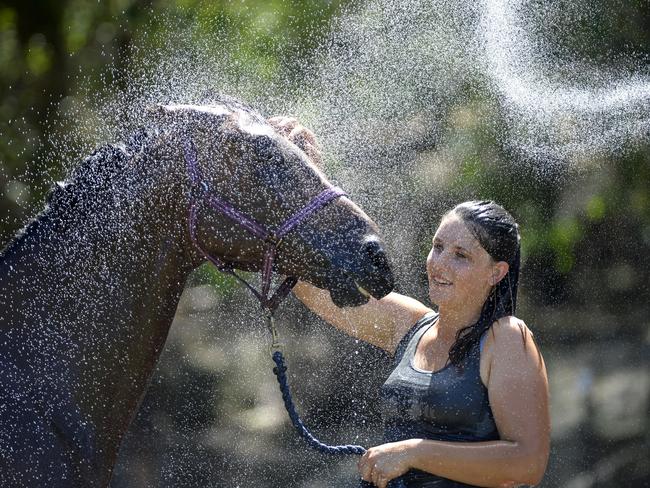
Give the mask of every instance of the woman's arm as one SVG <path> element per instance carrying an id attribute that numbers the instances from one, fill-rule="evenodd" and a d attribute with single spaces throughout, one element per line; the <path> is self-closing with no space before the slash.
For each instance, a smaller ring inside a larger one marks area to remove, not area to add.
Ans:
<path id="1" fill-rule="evenodd" d="M 339 308 L 332 301 L 328 291 L 320 289 L 306 282 L 299 282 L 294 288 L 294 294 L 309 308 L 323 319 L 334 326 L 352 336 L 381 348 L 393 354 L 402 336 L 423 316 L 432 310 L 415 299 L 395 293 L 391 293 L 379 300 L 371 297 L 367 303 L 361 306 L 346 308 Z"/>
<path id="2" fill-rule="evenodd" d="M 417 439 L 387 444 L 370 449 L 360 460 L 359 468 L 363 478 L 374 483 L 381 488 L 385 487 L 387 482 L 411 469 L 417 469 L 450 479 L 477 486 L 494 487 L 523 484 L 534 485 L 540 482 L 545 471 L 550 449 L 550 423 L 548 407 L 548 383 L 544 362 L 533 340 L 532 335 L 523 322 L 511 317 L 499 321 L 486 342 L 484 352 L 490 355 L 490 367 L 488 389 L 490 402 L 501 440 L 486 442 L 445 442 Z"/>

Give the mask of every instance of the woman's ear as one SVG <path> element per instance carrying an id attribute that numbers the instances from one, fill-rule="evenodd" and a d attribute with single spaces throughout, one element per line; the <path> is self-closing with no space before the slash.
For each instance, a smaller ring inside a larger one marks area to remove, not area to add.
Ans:
<path id="1" fill-rule="evenodd" d="M 493 287 L 497 284 L 505 277 L 509 270 L 509 266 L 507 262 L 503 261 L 498 261 L 493 266 L 493 271 L 492 276 L 490 282 Z"/>

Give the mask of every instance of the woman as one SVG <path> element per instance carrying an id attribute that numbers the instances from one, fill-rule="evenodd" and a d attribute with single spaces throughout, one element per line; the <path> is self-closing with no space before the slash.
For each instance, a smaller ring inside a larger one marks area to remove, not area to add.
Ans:
<path id="1" fill-rule="evenodd" d="M 395 293 L 355 308 L 340 309 L 333 304 L 328 293 L 302 281 L 293 290 L 303 303 L 329 323 L 353 336 L 384 349 L 395 356 L 395 369 L 382 388 L 386 443 L 369 449 L 358 464 L 362 479 L 382 488 L 399 477 L 407 488 L 535 485 L 542 480 L 549 454 L 550 432 L 547 377 L 544 362 L 531 333 L 524 322 L 514 317 L 520 264 L 520 238 L 517 225 L 508 212 L 494 202 L 472 201 L 458 205 L 443 217 L 434 236 L 426 264 L 430 301 L 437 306 L 437 312 L 414 299 Z M 317 153 L 313 135 L 292 119 L 271 119 L 275 126 L 313 155 Z"/>

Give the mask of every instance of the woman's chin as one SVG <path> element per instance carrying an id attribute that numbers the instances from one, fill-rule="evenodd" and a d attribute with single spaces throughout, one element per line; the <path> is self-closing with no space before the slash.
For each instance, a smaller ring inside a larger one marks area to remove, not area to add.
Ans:
<path id="1" fill-rule="evenodd" d="M 452 299 L 452 295 L 451 290 L 440 289 L 440 286 L 432 286 L 429 290 L 429 298 L 432 304 L 438 306 L 443 305 L 451 299 Z"/>
<path id="2" fill-rule="evenodd" d="M 430 302 L 433 306 L 440 307 L 441 303 L 444 307 L 444 303 L 446 302 L 445 298 L 440 296 L 440 294 L 429 293 L 429 298 Z"/>

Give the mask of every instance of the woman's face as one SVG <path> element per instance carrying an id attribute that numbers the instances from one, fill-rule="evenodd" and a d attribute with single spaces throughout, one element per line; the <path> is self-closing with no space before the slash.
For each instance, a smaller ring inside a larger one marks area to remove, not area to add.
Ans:
<path id="1" fill-rule="evenodd" d="M 460 218 L 452 213 L 443 219 L 434 236 L 431 250 L 427 259 L 427 271 L 429 283 L 429 295 L 431 302 L 441 307 L 482 307 L 496 278 L 499 278 L 499 270 L 495 262 L 480 244 Z"/>

